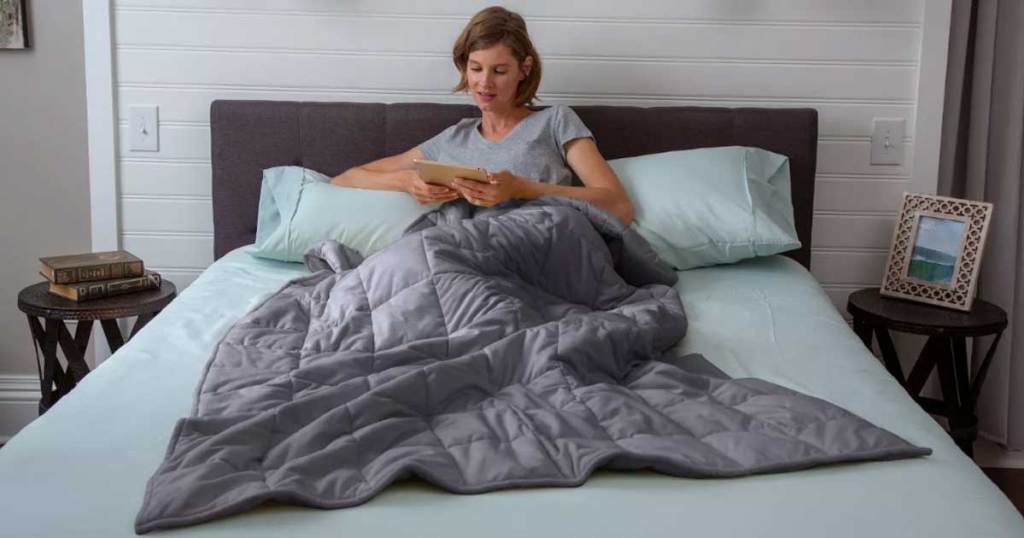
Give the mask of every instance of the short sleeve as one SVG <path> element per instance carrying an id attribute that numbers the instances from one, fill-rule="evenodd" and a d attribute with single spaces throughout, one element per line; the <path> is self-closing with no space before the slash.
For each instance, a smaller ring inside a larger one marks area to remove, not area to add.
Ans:
<path id="1" fill-rule="evenodd" d="M 565 149 L 565 144 L 575 139 L 584 137 L 595 138 L 591 132 L 582 121 L 573 109 L 564 105 L 556 105 L 557 107 L 554 119 L 553 129 L 556 142 L 564 160 L 566 156 Z"/>
<path id="2" fill-rule="evenodd" d="M 448 144 L 456 125 L 452 125 L 442 131 L 433 137 L 425 141 L 418 146 L 425 160 L 442 160 L 438 157 L 443 153 L 443 148 Z"/>

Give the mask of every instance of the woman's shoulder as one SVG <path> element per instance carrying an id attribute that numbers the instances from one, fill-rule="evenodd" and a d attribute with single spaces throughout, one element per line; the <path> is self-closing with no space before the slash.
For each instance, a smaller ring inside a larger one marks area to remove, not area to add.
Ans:
<path id="1" fill-rule="evenodd" d="M 449 126 L 439 133 L 439 136 L 446 138 L 455 138 L 466 133 L 470 133 L 472 129 L 475 129 L 477 124 L 480 120 L 480 118 L 469 117 L 461 119 L 457 122 Z"/>
<path id="2" fill-rule="evenodd" d="M 570 129 L 575 129 L 581 126 L 585 126 L 582 120 L 571 106 L 563 104 L 554 104 L 544 110 L 548 115 L 547 121 L 555 130 Z"/>
<path id="3" fill-rule="evenodd" d="M 472 130 L 475 129 L 475 124 L 480 118 L 464 118 L 449 126 L 423 142 L 419 146 L 420 150 L 427 159 L 434 159 L 448 147 L 455 146 L 463 146 L 468 143 L 472 134 Z"/>
<path id="4" fill-rule="evenodd" d="M 567 105 L 559 103 L 557 104 L 549 105 L 549 106 L 539 111 L 539 112 L 548 114 L 553 118 L 565 115 L 567 113 L 573 113 L 572 109 Z"/>
<path id="5" fill-rule="evenodd" d="M 550 121 L 554 122 L 574 121 L 580 121 L 578 115 L 573 108 L 569 105 L 559 103 L 551 105 L 542 111 L 549 113 Z"/>

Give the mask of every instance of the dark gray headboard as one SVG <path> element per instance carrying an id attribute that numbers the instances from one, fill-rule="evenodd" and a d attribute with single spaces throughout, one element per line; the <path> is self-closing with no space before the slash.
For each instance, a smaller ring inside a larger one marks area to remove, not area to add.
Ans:
<path id="1" fill-rule="evenodd" d="M 379 158 L 408 150 L 464 117 L 480 115 L 476 106 L 432 103 L 381 103 L 254 101 L 219 100 L 211 104 L 212 167 L 212 193 L 215 236 L 214 248 L 217 259 L 234 248 L 254 242 L 262 169 L 282 165 L 299 165 L 330 175 Z M 736 145 L 761 147 L 790 157 L 795 218 L 802 248 L 787 254 L 809 268 L 817 137 L 817 110 L 808 109 L 668 107 L 582 106 L 572 107 L 594 134 L 602 154 L 608 159 L 690 148 Z"/>

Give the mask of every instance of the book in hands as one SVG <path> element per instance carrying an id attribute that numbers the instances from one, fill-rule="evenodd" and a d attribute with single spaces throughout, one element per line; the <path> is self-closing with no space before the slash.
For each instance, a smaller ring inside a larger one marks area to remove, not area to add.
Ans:
<path id="1" fill-rule="evenodd" d="M 75 301 L 83 301 L 96 299 L 152 289 L 158 289 L 161 285 L 161 277 L 159 273 L 147 271 L 143 276 L 65 285 L 49 282 L 49 292 Z"/>
<path id="2" fill-rule="evenodd" d="M 51 282 L 58 284 L 66 284 L 133 277 L 141 277 L 145 274 L 143 261 L 125 250 L 98 252 L 38 258 L 42 265 L 40 273 Z"/>

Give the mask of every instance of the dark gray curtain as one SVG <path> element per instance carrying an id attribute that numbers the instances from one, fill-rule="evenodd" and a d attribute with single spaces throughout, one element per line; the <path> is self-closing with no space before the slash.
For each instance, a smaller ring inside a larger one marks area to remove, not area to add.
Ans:
<path id="1" fill-rule="evenodd" d="M 1024 0 L 954 0 L 951 26 L 938 184 L 938 194 L 992 202 L 994 207 L 979 280 L 979 296 L 1002 307 L 1008 312 L 1010 321 L 986 380 L 978 406 L 980 433 L 1011 448 L 1024 449 L 1024 283 L 1024 214 L 1021 210 L 1022 201 L 1024 134 Z M 986 341 L 975 343 L 974 356 L 979 356 Z"/>

